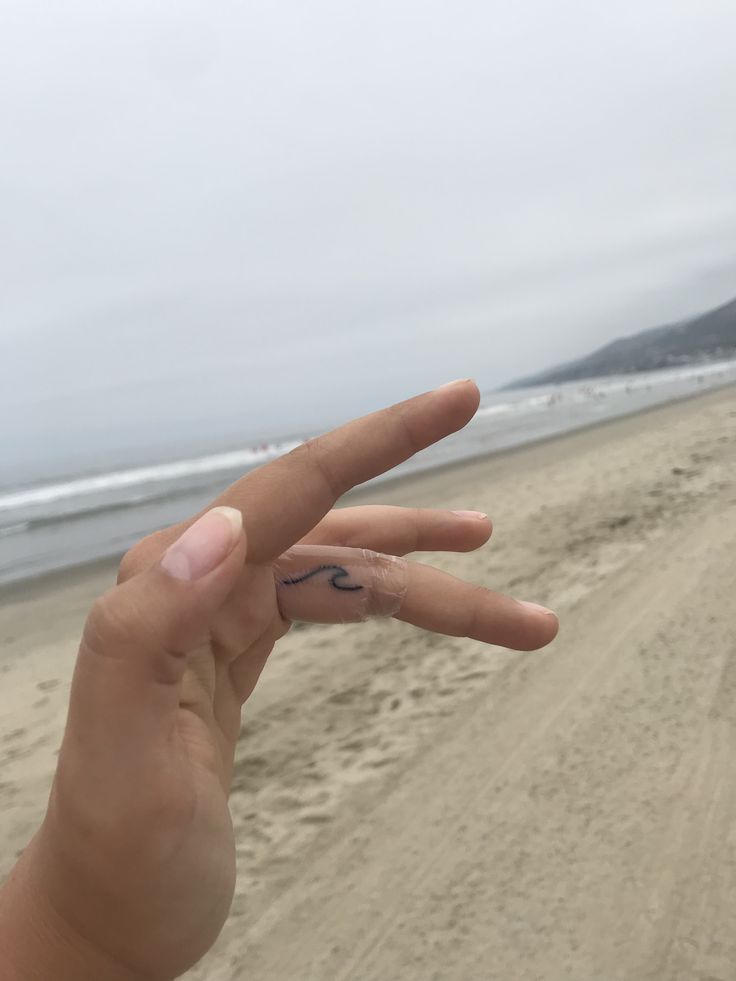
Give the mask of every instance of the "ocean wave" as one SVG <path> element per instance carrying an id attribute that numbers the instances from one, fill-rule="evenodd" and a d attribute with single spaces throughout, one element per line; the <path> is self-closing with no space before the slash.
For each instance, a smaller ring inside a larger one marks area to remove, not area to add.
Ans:
<path id="1" fill-rule="evenodd" d="M 290 451 L 300 445 L 303 440 L 296 440 L 215 454 L 203 457 L 112 472 L 26 488 L 0 495 L 0 513 L 24 508 L 51 505 L 93 495 L 101 495 L 163 483 L 180 481 L 188 477 L 213 476 L 220 472 L 242 469 L 250 469 Z M 149 498 L 151 494 L 144 494 L 143 499 Z"/>
<path id="2" fill-rule="evenodd" d="M 22 521 L 20 522 L 16 522 L 8 525 L 0 526 L 0 537 L 4 537 L 15 534 L 19 534 L 28 530 L 31 526 L 31 521 Z"/>
<path id="3" fill-rule="evenodd" d="M 216 480 L 218 474 L 246 472 L 295 448 L 305 440 L 293 439 L 171 462 L 132 468 L 7 490 L 0 494 L 0 534 L 11 535 L 23 530 L 22 524 L 51 523 L 75 516 L 103 510 L 122 508 L 166 497 L 176 497 L 204 484 L 207 477 Z M 732 360 L 696 365 L 678 366 L 656 372 L 590 379 L 541 389 L 519 390 L 516 394 L 506 393 L 502 401 L 500 393 L 484 397 L 475 419 L 493 421 L 528 414 L 536 418 L 539 413 L 604 400 L 609 396 L 657 387 L 690 379 L 701 382 L 710 377 L 733 373 L 736 363 Z M 3 515 L 8 524 L 2 526 Z"/>

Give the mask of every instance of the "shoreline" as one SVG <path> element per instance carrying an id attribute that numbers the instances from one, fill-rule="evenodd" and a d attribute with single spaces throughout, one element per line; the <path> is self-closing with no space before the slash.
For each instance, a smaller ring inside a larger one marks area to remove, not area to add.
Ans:
<path id="1" fill-rule="evenodd" d="M 379 486 L 359 487 L 348 492 L 343 499 L 364 496 L 369 499 L 375 496 L 378 489 L 403 489 L 404 485 L 429 476 L 439 476 L 474 465 L 488 463 L 500 459 L 512 458 L 516 455 L 552 444 L 587 433 L 603 430 L 607 427 L 613 427 L 628 420 L 636 419 L 693 401 L 719 395 L 732 388 L 736 394 L 736 382 L 730 381 L 703 391 L 682 394 L 665 402 L 646 406 L 605 418 L 583 423 L 567 430 L 525 440 L 516 444 L 488 452 L 441 464 L 437 466 L 380 480 Z"/>
<path id="2" fill-rule="evenodd" d="M 717 398 L 730 389 L 736 390 L 736 383 L 728 382 L 701 392 L 688 393 L 662 403 L 637 409 L 608 418 L 587 422 L 566 431 L 531 439 L 508 447 L 400 475 L 382 478 L 375 484 L 355 488 L 344 495 L 340 506 L 368 503 L 395 503 L 396 498 L 403 498 L 407 491 L 421 491 L 421 486 L 427 479 L 436 478 L 441 480 L 464 470 L 472 472 L 475 468 L 498 462 L 504 466 L 522 455 L 590 433 L 603 432 L 609 428 L 693 402 L 702 399 Z M 113 586 L 119 563 L 125 552 L 121 551 L 86 562 L 46 571 L 24 578 L 0 584 L 0 612 L 4 604 L 27 600 L 32 602 L 62 587 L 78 588 L 91 579 L 107 578 Z"/>

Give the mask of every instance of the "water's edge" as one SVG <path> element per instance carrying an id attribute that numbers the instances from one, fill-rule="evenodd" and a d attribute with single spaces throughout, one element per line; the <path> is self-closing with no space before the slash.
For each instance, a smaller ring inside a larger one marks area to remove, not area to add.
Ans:
<path id="1" fill-rule="evenodd" d="M 350 491 L 342 498 L 342 503 L 354 505 L 362 502 L 375 501 L 379 492 L 388 496 L 415 483 L 420 484 L 429 476 L 451 475 L 473 465 L 480 465 L 493 460 L 510 459 L 519 454 L 581 434 L 587 431 L 603 430 L 633 417 L 642 417 L 676 405 L 709 397 L 733 387 L 736 393 L 736 381 L 730 380 L 721 384 L 654 403 L 591 421 L 584 421 L 567 429 L 529 438 L 495 449 L 441 462 L 418 465 L 408 472 L 397 473 L 393 472 Z M 118 564 L 128 545 L 94 558 L 60 567 L 41 570 L 22 577 L 8 578 L 0 582 L 0 603 L 25 599 L 53 589 L 62 581 L 69 586 L 90 576 L 105 575 L 113 582 Z M 161 527 L 171 523 L 171 519 L 161 523 Z"/>

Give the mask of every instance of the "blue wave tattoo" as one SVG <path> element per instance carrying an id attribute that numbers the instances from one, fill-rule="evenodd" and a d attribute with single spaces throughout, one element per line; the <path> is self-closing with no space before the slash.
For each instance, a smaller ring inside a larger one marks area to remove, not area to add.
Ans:
<path id="1" fill-rule="evenodd" d="M 306 581 L 323 572 L 331 573 L 329 580 L 330 585 L 334 588 L 341 591 L 358 591 L 364 588 L 362 585 L 345 583 L 341 581 L 349 578 L 350 574 L 344 567 L 337 565 L 328 565 L 321 565 L 307 572 L 300 575 L 280 580 L 280 585 L 286 586 L 297 585 Z"/>

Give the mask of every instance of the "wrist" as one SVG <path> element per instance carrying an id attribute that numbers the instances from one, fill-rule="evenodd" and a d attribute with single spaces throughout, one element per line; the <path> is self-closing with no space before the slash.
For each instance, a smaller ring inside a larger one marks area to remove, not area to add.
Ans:
<path id="1" fill-rule="evenodd" d="M 0 886 L 0 961 L 3 981 L 74 981 L 152 981 L 126 967 L 96 948 L 92 942 L 73 929 L 63 916 L 63 911 L 56 910 L 46 894 L 38 869 L 34 867 L 36 846 L 35 840 L 23 854 L 5 883 Z"/>

